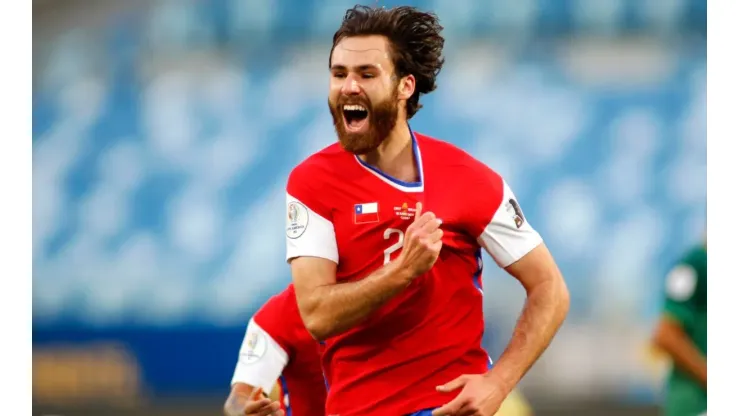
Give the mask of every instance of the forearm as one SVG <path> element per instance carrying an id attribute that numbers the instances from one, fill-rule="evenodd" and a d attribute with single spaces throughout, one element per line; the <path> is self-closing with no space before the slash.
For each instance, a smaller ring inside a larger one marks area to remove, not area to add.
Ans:
<path id="1" fill-rule="evenodd" d="M 676 366 L 689 374 L 701 384 L 706 386 L 707 380 L 707 364 L 706 359 L 694 346 L 689 343 L 684 345 L 676 346 L 668 352 Z"/>
<path id="2" fill-rule="evenodd" d="M 340 334 L 348 330 L 366 318 L 373 312 L 407 287 L 412 280 L 409 272 L 401 268 L 395 260 L 387 264 L 363 279 L 357 281 L 320 286 L 312 289 L 305 300 L 299 299 L 302 317 L 307 328 L 316 339 L 321 340 Z"/>
<path id="3" fill-rule="evenodd" d="M 706 386 L 707 380 L 707 363 L 706 358 L 691 341 L 682 329 L 678 328 L 676 323 L 666 323 L 661 326 L 655 338 L 655 344 L 669 355 L 675 366 L 692 376 L 697 381 Z"/>
<path id="4" fill-rule="evenodd" d="M 521 315 L 515 327 L 513 335 L 508 345 L 494 367 L 487 375 L 501 380 L 509 391 L 513 390 L 518 383 L 549 345 L 565 318 L 569 308 L 569 295 L 563 279 L 553 279 L 549 281 L 545 281 L 528 291 L 526 302 Z"/>

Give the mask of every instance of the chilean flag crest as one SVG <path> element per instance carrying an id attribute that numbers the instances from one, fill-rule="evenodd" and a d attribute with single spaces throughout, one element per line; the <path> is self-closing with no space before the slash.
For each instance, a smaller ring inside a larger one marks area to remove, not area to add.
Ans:
<path id="1" fill-rule="evenodd" d="M 373 203 L 355 204 L 354 209 L 354 220 L 355 224 L 373 223 L 379 221 L 378 208 L 378 202 L 371 202 Z"/>

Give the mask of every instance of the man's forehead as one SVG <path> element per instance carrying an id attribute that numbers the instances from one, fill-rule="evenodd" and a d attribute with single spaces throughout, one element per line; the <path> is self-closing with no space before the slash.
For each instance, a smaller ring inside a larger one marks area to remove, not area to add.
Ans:
<path id="1" fill-rule="evenodd" d="M 368 36 L 366 37 L 351 37 L 341 40 L 334 49 L 332 59 L 332 65 L 340 65 L 350 67 L 360 65 L 370 65 L 384 68 L 390 65 L 390 59 L 385 38 L 378 36 Z"/>

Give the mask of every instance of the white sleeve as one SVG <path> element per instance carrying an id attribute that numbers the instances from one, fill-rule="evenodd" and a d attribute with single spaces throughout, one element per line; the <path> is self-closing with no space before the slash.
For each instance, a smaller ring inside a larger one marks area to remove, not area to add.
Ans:
<path id="1" fill-rule="evenodd" d="M 538 232 L 527 222 L 517 201 L 508 185 L 504 180 L 503 187 L 503 197 L 500 205 L 478 239 L 478 243 L 488 252 L 500 267 L 506 267 L 514 263 L 542 243 L 542 239 Z"/>
<path id="2" fill-rule="evenodd" d="M 231 384 L 242 383 L 255 387 L 262 387 L 265 393 L 269 394 L 288 362 L 288 354 L 277 342 L 252 319 L 249 323 L 240 349 L 238 361 L 233 375 Z"/>
<path id="3" fill-rule="evenodd" d="M 286 193 L 286 234 L 287 250 L 286 257 L 288 261 L 297 257 L 320 257 L 338 263 L 338 252 L 334 227 L 331 221 L 318 214 L 294 197 Z"/>

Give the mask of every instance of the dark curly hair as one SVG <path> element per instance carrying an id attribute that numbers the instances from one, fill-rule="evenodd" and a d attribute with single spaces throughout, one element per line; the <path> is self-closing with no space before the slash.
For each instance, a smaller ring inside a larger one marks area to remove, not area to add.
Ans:
<path id="1" fill-rule="evenodd" d="M 399 79 L 404 76 L 413 75 L 416 81 L 415 93 L 406 101 L 407 118 L 411 118 L 422 106 L 419 102 L 420 95 L 432 92 L 436 89 L 436 78 L 444 63 L 442 54 L 444 39 L 440 34 L 443 28 L 440 24 L 437 16 L 433 13 L 423 12 L 413 7 L 405 6 L 386 8 L 357 5 L 346 12 L 340 27 L 334 35 L 330 56 L 337 44 L 346 37 L 381 35 L 389 39 L 391 58 L 395 68 L 395 76 Z"/>

